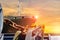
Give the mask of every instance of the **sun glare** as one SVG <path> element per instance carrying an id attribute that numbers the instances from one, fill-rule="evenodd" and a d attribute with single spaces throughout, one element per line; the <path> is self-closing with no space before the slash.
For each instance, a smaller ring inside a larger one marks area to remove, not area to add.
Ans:
<path id="1" fill-rule="evenodd" d="M 59 23 L 55 23 L 50 26 L 46 26 L 45 31 L 45 33 L 49 33 L 60 34 L 60 27 Z"/>
<path id="2" fill-rule="evenodd" d="M 39 16 L 35 16 L 36 20 L 38 17 Z"/>

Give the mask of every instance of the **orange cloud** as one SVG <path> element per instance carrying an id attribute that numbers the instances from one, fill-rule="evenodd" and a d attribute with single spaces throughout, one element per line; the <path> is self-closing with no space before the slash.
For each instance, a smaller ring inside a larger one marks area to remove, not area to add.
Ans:
<path id="1" fill-rule="evenodd" d="M 11 16 L 16 14 L 17 12 L 15 9 L 9 8 L 4 7 L 3 10 L 4 17 L 5 16 L 9 16 L 7 15 Z"/>
<path id="2" fill-rule="evenodd" d="M 27 15 L 40 15 L 40 13 L 37 9 L 36 11 L 36 8 L 25 8 L 22 10 L 22 14 Z"/>

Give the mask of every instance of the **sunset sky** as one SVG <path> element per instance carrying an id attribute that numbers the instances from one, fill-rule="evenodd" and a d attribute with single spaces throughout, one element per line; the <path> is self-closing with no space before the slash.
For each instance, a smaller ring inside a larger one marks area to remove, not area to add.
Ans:
<path id="1" fill-rule="evenodd" d="M 30 15 L 37 16 L 35 15 L 39 16 L 37 20 L 36 24 L 44 24 L 45 26 L 45 32 L 48 33 L 56 33 L 54 32 L 59 33 L 60 33 L 60 0 L 23 0 L 21 1 L 20 2 L 20 11 L 21 15 Z M 18 15 L 18 0 L 0 0 L 0 2 L 2 5 L 4 16 L 10 15 L 14 16 Z M 22 3 L 21 4 L 21 2 L 22 2 Z M 52 30 L 49 30 L 50 29 Z"/>

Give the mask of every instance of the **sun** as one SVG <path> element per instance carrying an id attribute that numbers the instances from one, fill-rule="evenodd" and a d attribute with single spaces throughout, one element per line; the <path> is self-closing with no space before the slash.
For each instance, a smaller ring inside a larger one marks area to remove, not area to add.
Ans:
<path id="1" fill-rule="evenodd" d="M 39 16 L 35 16 L 36 20 L 38 17 Z"/>

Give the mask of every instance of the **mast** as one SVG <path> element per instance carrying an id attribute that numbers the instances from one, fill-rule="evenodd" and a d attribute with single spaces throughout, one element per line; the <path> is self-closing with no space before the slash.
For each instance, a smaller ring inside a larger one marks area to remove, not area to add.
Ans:
<path id="1" fill-rule="evenodd" d="M 22 4 L 22 0 L 18 0 L 18 16 L 21 16 L 22 12 L 22 7 L 23 9 Z"/>

